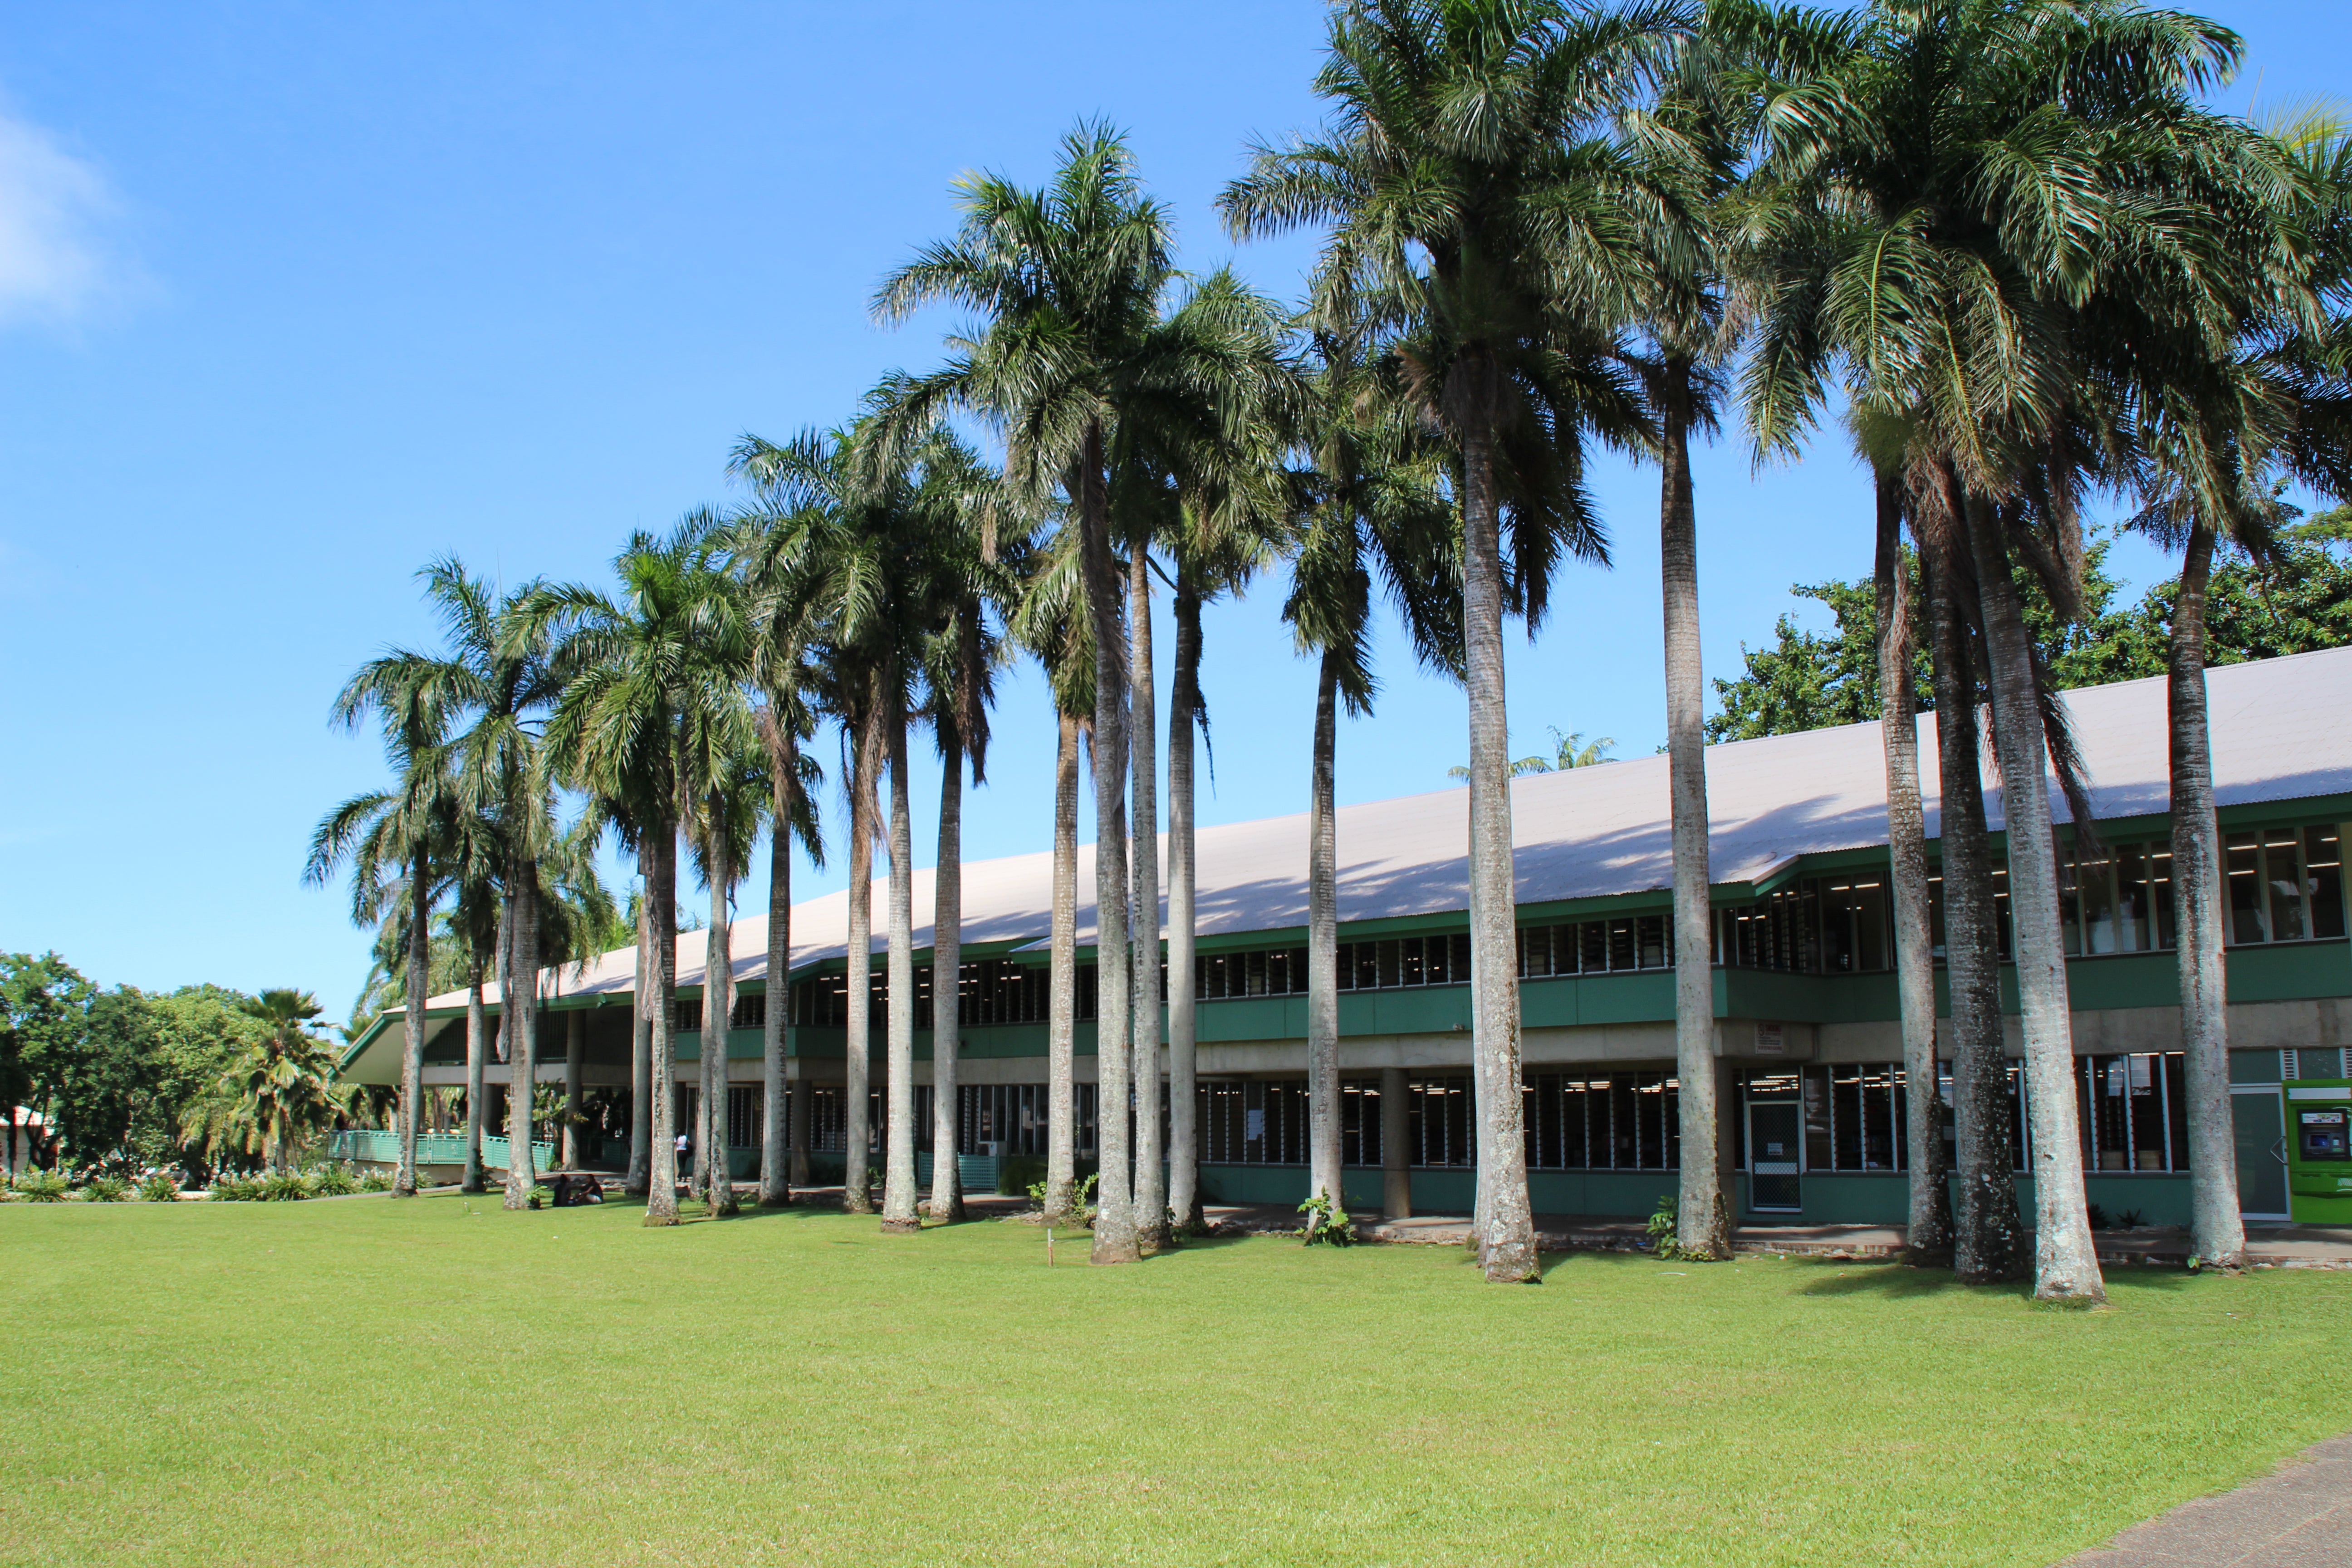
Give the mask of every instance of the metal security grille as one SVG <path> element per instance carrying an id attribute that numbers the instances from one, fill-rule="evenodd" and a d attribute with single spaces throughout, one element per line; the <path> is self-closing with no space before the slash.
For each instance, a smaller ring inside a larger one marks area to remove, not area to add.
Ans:
<path id="1" fill-rule="evenodd" d="M 959 1097 L 959 1151 L 960 1154 L 1045 1157 L 1050 1152 L 1051 1101 L 1049 1084 L 960 1085 Z M 1092 1156 L 1096 1148 L 1096 1085 L 1073 1084 L 1074 1150 L 1079 1156 Z"/>
<path id="2" fill-rule="evenodd" d="M 1304 1080 L 1223 1080 L 1201 1083 L 1197 1093 L 1200 1157 L 1203 1163 L 1306 1164 L 1307 1161 L 1307 1089 Z"/>
<path id="3" fill-rule="evenodd" d="M 728 1143 L 734 1148 L 757 1148 L 761 1142 L 764 1094 L 764 1087 L 761 1085 L 730 1086 L 728 1091 Z"/>
<path id="4" fill-rule="evenodd" d="M 1408 1164 L 1419 1166 L 1467 1166 L 1474 1163 L 1474 1126 L 1471 1083 L 1467 1076 L 1408 1080 Z"/>
<path id="5" fill-rule="evenodd" d="M 1531 1168 L 1664 1170 L 1679 1166 L 1678 1079 L 1662 1073 L 1541 1074 L 1524 1090 L 1527 1157 Z"/>

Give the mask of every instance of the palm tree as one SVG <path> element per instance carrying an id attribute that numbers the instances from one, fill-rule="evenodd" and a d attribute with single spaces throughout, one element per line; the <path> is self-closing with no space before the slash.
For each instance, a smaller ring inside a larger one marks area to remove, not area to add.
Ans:
<path id="1" fill-rule="evenodd" d="M 1453 448 L 1462 529 L 1463 602 L 1471 756 L 1469 875 L 1475 1099 L 1480 1124 L 1475 1230 L 1485 1273 L 1493 1280 L 1532 1280 L 1538 1271 L 1526 1177 L 1502 629 L 1509 610 L 1541 618 L 1550 567 L 1562 550 L 1600 560 L 1602 538 L 1580 491 L 1581 450 L 1589 432 L 1630 439 L 1643 424 L 1612 355 L 1621 278 L 1636 259 L 1612 217 L 1619 157 L 1593 136 L 1672 19 L 1668 11 L 1573 12 L 1549 0 L 1349 0 L 1335 8 L 1318 90 L 1337 105 L 1327 135 L 1256 149 L 1251 172 L 1227 188 L 1220 205 L 1236 234 L 1271 232 L 1314 221 L 1332 225 L 1316 289 L 1328 320 L 1358 322 Z"/>
<path id="2" fill-rule="evenodd" d="M 310 1022 L 323 1011 L 311 993 L 273 988 L 244 1002 L 241 1011 L 268 1026 L 268 1036 L 247 1051 L 221 1079 L 221 1090 L 236 1098 L 227 1122 L 245 1153 L 261 1156 L 272 1169 L 285 1173 L 320 1129 L 331 1123 L 336 1109 L 331 1091 L 336 1058 L 325 1041 L 311 1032 Z"/>
<path id="3" fill-rule="evenodd" d="M 1013 637 L 1040 661 L 1053 693 L 1057 721 L 1057 738 L 1049 942 L 1048 1072 L 1048 1153 L 1043 1218 L 1048 1227 L 1067 1224 L 1076 1200 L 1075 1118 L 1076 935 L 1078 780 L 1081 742 L 1093 709 L 1094 658 L 1090 625 L 1082 608 L 1074 532 L 1066 529 L 1033 557 L 1010 627 Z"/>
<path id="4" fill-rule="evenodd" d="M 746 872 L 767 790 L 764 752 L 756 737 L 756 721 L 739 676 L 737 680 L 713 679 L 698 688 L 696 704 L 684 713 L 686 773 L 695 780 L 689 820 L 694 856 L 710 899 L 698 1062 L 700 1122 L 692 1136 L 701 1155 L 701 1193 L 709 1214 L 723 1216 L 737 1212 L 730 1159 L 728 1053 L 736 1000 L 730 938 L 732 890 Z M 750 640 L 740 636 L 739 621 L 734 645 L 748 656 Z M 748 671 L 748 659 L 738 660 L 738 671 Z"/>
<path id="5" fill-rule="evenodd" d="M 1136 474 L 1172 471 L 1167 449 L 1189 432 L 1223 431 L 1228 423 L 1200 409 L 1223 343 L 1204 342 L 1184 310 L 1162 309 L 1174 280 L 1166 209 L 1143 195 L 1125 141 L 1106 126 L 1083 125 L 1065 139 L 1063 163 L 1045 190 L 1025 191 L 997 176 L 973 176 L 961 184 L 962 232 L 888 275 L 876 294 L 876 313 L 893 321 L 938 300 L 960 302 L 982 317 L 977 331 L 952 340 L 950 363 L 925 376 L 898 378 L 883 390 L 891 430 L 926 432 L 947 407 L 962 407 L 995 424 L 1007 442 L 1007 477 L 1014 492 L 1042 510 L 1058 492 L 1077 534 L 1084 598 L 1094 642 L 1100 1176 L 1092 1256 L 1098 1264 L 1135 1261 L 1163 1216 L 1136 1211 L 1138 1184 L 1149 1201 L 1157 1189 L 1157 941 L 1131 942 L 1127 796 L 1130 654 L 1122 619 L 1121 564 L 1115 545 L 1139 538 L 1137 520 L 1113 518 L 1115 493 L 1134 494 Z M 1148 569 L 1129 549 L 1125 599 L 1148 598 Z M 1150 1016 L 1137 1035 L 1137 998 L 1149 996 Z M 1144 835 L 1157 839 L 1155 814 L 1139 816 Z M 1156 888 L 1147 912 L 1157 928 Z"/>
<path id="6" fill-rule="evenodd" d="M 844 1202 L 855 1212 L 867 1212 L 862 1167 L 866 1076 L 861 1058 L 866 954 L 871 823 L 864 821 L 877 768 L 887 766 L 891 782 L 887 1085 L 890 1095 L 883 1223 L 890 1230 L 919 1229 L 915 1194 L 913 1074 L 912 858 L 905 735 L 923 637 L 950 619 L 952 604 L 970 590 L 969 567 L 981 552 L 950 542 L 978 538 L 977 461 L 954 436 L 936 426 L 919 435 L 868 418 L 846 431 L 805 433 L 785 447 L 747 437 L 737 447 L 735 468 L 760 488 L 764 504 L 806 535 L 801 550 L 812 574 L 834 710 L 842 716 L 853 806 L 851 858 L 848 1182 Z"/>
<path id="7" fill-rule="evenodd" d="M 719 684 L 734 682 L 741 667 L 740 604 L 708 564 L 703 518 L 692 517 L 665 538 L 635 533 L 614 563 L 621 592 L 612 596 L 583 586 L 541 586 L 521 606 L 537 635 L 553 639 L 553 665 L 562 683 L 545 729 L 550 770 L 629 819 L 646 868 L 641 906 L 651 926 L 647 991 L 650 994 L 647 1226 L 677 1223 L 676 1153 L 670 1141 L 677 978 L 677 852 L 687 801 L 683 717 Z"/>
<path id="8" fill-rule="evenodd" d="M 793 1101 L 805 1102 L 807 1087 L 793 1092 L 788 1078 L 786 1054 L 790 989 L 792 844 L 796 837 L 814 866 L 824 867 L 824 848 L 813 795 L 823 773 L 801 749 L 814 732 L 813 644 L 820 630 L 813 588 L 819 577 L 804 556 L 806 535 L 756 508 L 737 520 L 730 531 L 730 554 L 745 587 L 753 635 L 751 682 L 761 700 L 753 718 L 765 756 L 769 790 L 770 876 L 760 1202 L 764 1206 L 789 1205 L 795 1180 L 805 1184 L 805 1118 L 790 1129 Z"/>
<path id="9" fill-rule="evenodd" d="M 2050 821 L 2044 769 L 2068 761 L 2021 617 L 2014 572 L 2031 570 L 2063 614 L 2073 615 L 2082 546 L 2074 496 L 2084 480 L 2116 480 L 2130 407 L 2149 384 L 2146 360 L 2177 365 L 2180 344 L 2227 344 L 2274 252 L 2245 221 L 2254 191 L 2276 185 L 2277 163 L 2196 99 L 2234 65 L 2238 40 L 2214 24 L 2172 13 L 2047 0 L 1958 0 L 1930 7 L 1880 6 L 1863 20 L 1824 27 L 1838 47 L 1775 90 L 1750 228 L 1774 260 L 1747 401 L 1767 449 L 1791 441 L 1818 399 L 1825 365 L 1840 361 L 1864 416 L 1909 423 L 1919 522 L 1955 535 L 1950 559 L 1972 579 L 2000 769 L 2035 1162 L 2035 1291 L 2042 1300 L 2090 1301 L 2105 1294 L 2085 1218 L 2053 836 L 2015 826 Z M 2088 809 L 2074 810 L 2078 843 L 2093 833 Z"/>
<path id="10" fill-rule="evenodd" d="M 1458 569 L 1437 465 L 1414 436 L 1407 405 L 1381 391 L 1337 342 L 1319 342 L 1322 361 L 1306 429 L 1307 468 L 1298 478 L 1301 524 L 1284 613 L 1301 652 L 1318 659 L 1309 816 L 1307 979 L 1308 1197 L 1327 1196 L 1338 1214 L 1343 1202 L 1341 1085 L 1339 1057 L 1337 947 L 1336 732 L 1339 704 L 1357 717 L 1369 714 L 1376 686 L 1369 654 L 1375 575 L 1401 613 L 1422 663 L 1459 679 Z"/>
<path id="11" fill-rule="evenodd" d="M 327 814 L 314 834 L 303 879 L 318 886 L 347 859 L 354 863 L 352 916 L 361 925 L 374 925 L 395 900 L 405 908 L 407 968 L 403 994 L 404 1040 L 400 1096 L 401 1142 L 393 1191 L 395 1196 L 414 1196 L 416 1186 L 415 1141 L 418 1130 L 436 854 L 446 849 L 454 810 L 450 762 L 443 748 L 457 697 L 434 677 L 439 661 L 407 650 L 397 650 L 364 664 L 337 697 L 332 721 L 354 729 L 370 711 L 379 716 L 399 787 L 356 795 Z M 434 598 L 432 568 L 427 568 L 428 598 Z"/>

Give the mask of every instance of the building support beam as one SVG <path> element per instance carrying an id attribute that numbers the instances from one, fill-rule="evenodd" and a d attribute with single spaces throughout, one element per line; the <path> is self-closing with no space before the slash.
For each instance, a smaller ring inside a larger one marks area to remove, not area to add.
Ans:
<path id="1" fill-rule="evenodd" d="M 1384 1068 L 1381 1072 L 1380 1099 L 1381 1121 L 1383 1218 L 1392 1221 L 1412 1217 L 1408 1140 L 1409 1131 L 1406 1072 L 1401 1068 Z"/>
<path id="2" fill-rule="evenodd" d="M 585 1040 L 585 1012 L 576 1008 L 567 1013 L 567 1032 L 563 1082 L 564 1091 L 564 1110 L 559 1143 L 560 1168 L 575 1171 L 584 1163 L 581 1145 L 581 1124 Z"/>

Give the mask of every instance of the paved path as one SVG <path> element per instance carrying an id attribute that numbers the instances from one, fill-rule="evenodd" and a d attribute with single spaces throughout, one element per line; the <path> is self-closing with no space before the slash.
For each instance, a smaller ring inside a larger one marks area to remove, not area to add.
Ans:
<path id="1" fill-rule="evenodd" d="M 2065 1561 L 2059 1568 L 2323 1568 L 2352 1563 L 2352 1435 L 2318 1443 L 2270 1475 L 2227 1493 L 2194 1500 L 2119 1533 L 2108 1546 L 2084 1552 Z"/>

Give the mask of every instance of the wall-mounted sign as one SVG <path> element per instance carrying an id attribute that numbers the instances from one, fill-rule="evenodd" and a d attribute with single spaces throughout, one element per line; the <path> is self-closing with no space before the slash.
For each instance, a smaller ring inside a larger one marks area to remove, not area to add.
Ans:
<path id="1" fill-rule="evenodd" d="M 1783 1026 L 1777 1022 L 1759 1022 L 1756 1026 L 1755 1054 L 1760 1057 L 1779 1057 L 1787 1054 Z"/>

